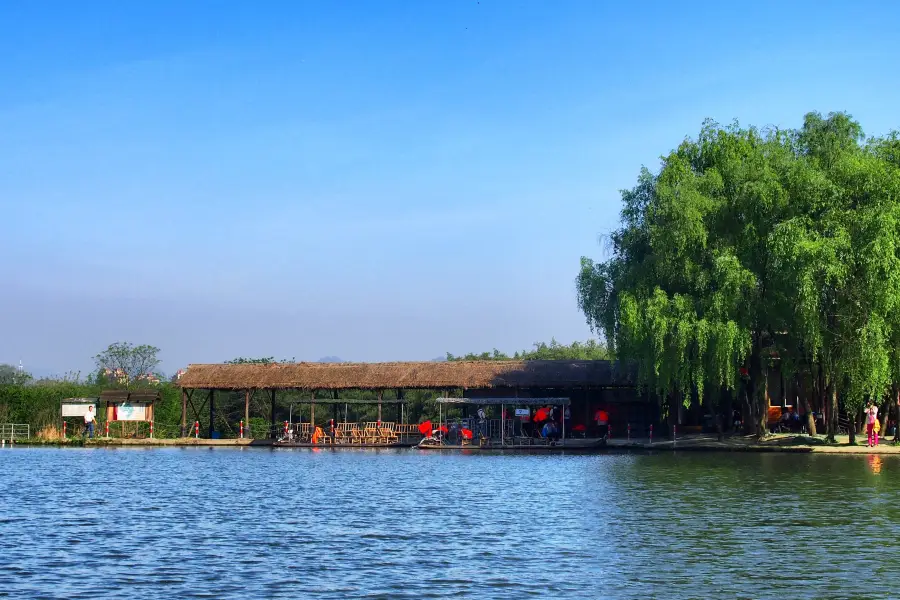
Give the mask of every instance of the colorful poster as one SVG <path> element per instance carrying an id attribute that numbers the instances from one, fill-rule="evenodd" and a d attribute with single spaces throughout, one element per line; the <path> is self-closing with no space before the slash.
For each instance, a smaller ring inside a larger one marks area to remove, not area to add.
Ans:
<path id="1" fill-rule="evenodd" d="M 117 421 L 146 421 L 148 404 L 142 403 L 137 403 L 124 402 L 114 405 L 113 415 L 112 420 Z"/>

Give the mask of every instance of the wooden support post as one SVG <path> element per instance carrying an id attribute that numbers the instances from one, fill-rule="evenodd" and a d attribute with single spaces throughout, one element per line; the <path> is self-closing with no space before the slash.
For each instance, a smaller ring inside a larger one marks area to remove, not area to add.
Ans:
<path id="1" fill-rule="evenodd" d="M 248 388 L 245 392 L 245 401 L 244 420 L 245 426 L 249 432 L 249 413 L 250 399 L 251 393 Z"/>
<path id="2" fill-rule="evenodd" d="M 188 433 L 193 433 L 194 423 L 199 420 L 199 412 L 194 403 L 192 398 L 194 391 L 192 388 L 187 395 L 187 402 L 191 409 L 193 417 L 191 421 Z M 204 403 L 201 407 L 205 406 L 205 399 Z"/>
<path id="3" fill-rule="evenodd" d="M 275 417 L 276 389 L 272 389 L 271 392 L 270 419 L 270 436 L 273 440 L 276 438 Z"/>
<path id="4" fill-rule="evenodd" d="M 212 438 L 215 430 L 215 390 L 210 390 L 209 403 L 209 437 Z"/>
<path id="5" fill-rule="evenodd" d="M 590 409 L 591 405 L 590 398 L 590 392 L 589 388 L 585 388 L 584 392 L 585 396 L 584 413 L 584 423 L 589 424 L 591 421 L 591 414 Z"/>
<path id="6" fill-rule="evenodd" d="M 398 402 L 397 407 L 398 423 L 404 423 L 403 416 L 403 391 L 400 387 L 397 390 L 397 396 Z"/>
<path id="7" fill-rule="evenodd" d="M 382 418 L 382 406 L 383 390 L 379 390 L 378 393 L 378 412 L 377 419 L 379 423 L 381 422 Z"/>
<path id="8" fill-rule="evenodd" d="M 565 412 L 568 408 L 565 406 L 561 406 L 561 425 L 562 423 L 561 430 L 562 434 L 561 438 L 564 445 L 566 433 L 565 422 Z M 628 435 L 630 436 L 630 424 L 629 427 L 629 431 Z M 571 409 L 569 413 L 571 414 Z"/>
<path id="9" fill-rule="evenodd" d="M 182 438 L 186 437 L 187 429 L 187 423 L 186 419 L 187 415 L 187 390 L 184 388 L 182 388 L 182 404 L 181 427 L 181 436 Z M 108 428 L 107 433 L 108 435 Z"/>
<path id="10" fill-rule="evenodd" d="M 311 409 L 310 418 L 311 428 L 310 426 L 311 431 L 311 435 L 315 433 L 315 392 L 313 389 L 311 392 Z"/>

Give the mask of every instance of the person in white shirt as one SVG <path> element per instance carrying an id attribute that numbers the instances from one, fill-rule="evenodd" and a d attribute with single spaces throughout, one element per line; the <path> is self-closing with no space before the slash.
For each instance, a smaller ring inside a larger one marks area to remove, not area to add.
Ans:
<path id="1" fill-rule="evenodd" d="M 480 437 L 486 437 L 487 432 L 486 423 L 486 413 L 483 407 L 479 407 L 477 411 L 477 417 L 478 421 L 477 423 L 478 433 Z"/>
<path id="2" fill-rule="evenodd" d="M 89 438 L 93 438 L 94 430 L 94 424 L 95 418 L 93 405 L 90 405 L 84 415 L 85 426 L 85 430 L 87 433 Z"/>

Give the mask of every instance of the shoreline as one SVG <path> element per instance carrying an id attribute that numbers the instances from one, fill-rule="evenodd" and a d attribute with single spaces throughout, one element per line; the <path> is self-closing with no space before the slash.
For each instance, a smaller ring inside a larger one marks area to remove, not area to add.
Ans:
<path id="1" fill-rule="evenodd" d="M 848 436 L 838 436 L 838 442 L 834 444 L 826 443 L 823 438 L 788 434 L 775 434 L 759 442 L 752 436 L 727 436 L 720 442 L 715 434 L 690 434 L 673 441 L 668 439 L 650 442 L 646 439 L 612 439 L 605 447 L 589 449 L 598 453 L 611 451 L 622 452 L 674 451 L 717 452 L 791 453 L 861 455 L 869 454 L 900 455 L 900 445 L 895 445 L 892 439 L 884 440 L 876 447 L 866 447 L 864 436 L 856 436 L 864 442 L 849 446 Z M 39 447 L 77 447 L 82 448 L 137 447 L 240 447 L 275 448 L 274 440 L 181 438 L 136 439 L 132 438 L 96 438 L 92 440 L 73 439 L 66 440 L 36 440 L 18 441 L 13 444 L 6 440 L 5 449 L 18 446 Z M 469 448 L 456 450 L 469 452 L 492 451 L 530 452 L 530 449 L 503 449 L 494 447 L 489 449 Z M 359 449 L 361 446 L 339 446 L 323 445 L 309 448 L 330 450 Z M 560 452 L 571 450 L 585 451 L 585 447 L 556 448 Z M 542 455 L 549 449 L 542 449 Z"/>
<path id="2" fill-rule="evenodd" d="M 642 440 L 631 441 L 614 439 L 609 442 L 609 448 L 628 450 L 656 450 L 679 451 L 720 452 L 791 453 L 860 455 L 876 454 L 900 454 L 900 445 L 894 445 L 893 438 L 889 440 L 882 438 L 879 445 L 875 447 L 867 447 L 865 435 L 857 435 L 857 444 L 849 445 L 849 435 L 836 435 L 837 443 L 827 443 L 822 436 L 813 437 L 806 435 L 784 434 L 773 434 L 761 441 L 752 436 L 734 435 L 725 437 L 721 442 L 715 434 L 690 434 L 678 439 L 674 442 L 668 439 L 653 442 L 652 445 Z"/>

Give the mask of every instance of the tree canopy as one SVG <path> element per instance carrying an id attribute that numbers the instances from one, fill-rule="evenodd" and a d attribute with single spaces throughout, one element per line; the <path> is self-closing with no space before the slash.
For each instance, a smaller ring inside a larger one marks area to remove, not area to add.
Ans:
<path id="1" fill-rule="evenodd" d="M 159 349 L 150 345 L 137 345 L 127 342 L 118 342 L 111 345 L 105 350 L 94 357 L 98 371 L 97 375 L 98 379 L 121 385 L 128 388 L 143 384 L 159 384 L 160 376 L 156 370 L 161 362 L 158 357 Z"/>
<path id="2" fill-rule="evenodd" d="M 13 365 L 5 364 L 0 364 L 0 385 L 20 385 L 32 381 L 32 376 L 28 373 L 21 370 Z"/>
<path id="3" fill-rule="evenodd" d="M 693 390 L 702 398 L 706 387 L 735 389 L 741 369 L 747 372 L 757 423 L 764 428 L 765 368 L 772 355 L 792 365 L 814 365 L 824 371 L 830 388 L 850 406 L 857 406 L 867 397 L 880 397 L 900 375 L 896 349 L 900 333 L 897 310 L 900 299 L 900 145 L 897 134 L 865 141 L 860 125 L 845 113 L 809 114 L 799 130 L 745 128 L 705 122 L 697 139 L 686 140 L 664 158 L 657 174 L 643 168 L 633 189 L 622 191 L 621 226 L 610 235 L 611 254 L 602 262 L 583 257 L 577 283 L 579 304 L 593 330 L 601 331 L 618 357 L 638 359 L 642 382 L 666 394 L 677 394 L 688 404 Z"/>

